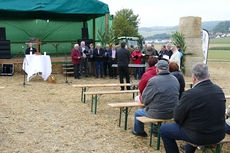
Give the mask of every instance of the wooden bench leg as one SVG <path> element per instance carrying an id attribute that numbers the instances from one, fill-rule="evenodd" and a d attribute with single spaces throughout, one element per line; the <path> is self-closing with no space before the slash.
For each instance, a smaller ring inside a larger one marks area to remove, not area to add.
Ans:
<path id="1" fill-rule="evenodd" d="M 97 95 L 95 95 L 95 109 L 94 114 L 96 114 L 97 110 Z"/>
<path id="2" fill-rule="evenodd" d="M 85 93 L 84 96 L 84 102 L 85 104 L 86 97 Z M 86 92 L 86 88 L 84 88 L 84 92 Z"/>
<path id="3" fill-rule="evenodd" d="M 122 108 L 120 108 L 120 109 L 119 122 L 119 128 L 121 124 L 121 118 L 122 112 Z"/>
<path id="4" fill-rule="evenodd" d="M 81 101 L 83 104 L 83 94 L 84 88 L 82 88 L 81 97 Z"/>
<path id="5" fill-rule="evenodd" d="M 125 110 L 125 123 L 124 130 L 127 130 L 127 126 L 128 114 L 128 107 L 126 107 Z"/>
<path id="6" fill-rule="evenodd" d="M 218 145 L 214 148 L 213 149 L 210 145 L 204 146 L 203 146 L 201 150 L 202 150 L 202 153 L 206 153 L 209 149 L 212 153 L 221 153 L 222 147 L 222 145 L 220 144 L 216 144 Z"/>
<path id="7" fill-rule="evenodd" d="M 91 105 L 91 112 L 93 112 L 93 106 L 94 100 L 94 96 L 92 94 Z"/>
<path id="8" fill-rule="evenodd" d="M 160 127 L 162 122 L 158 122 L 156 126 L 157 126 L 157 145 L 156 150 L 159 150 L 160 148 L 160 131 L 159 133 Z M 153 128 L 153 123 L 151 123 L 150 136 L 150 147 L 154 147 L 152 146 L 152 142 Z"/>
<path id="9" fill-rule="evenodd" d="M 120 108 L 119 121 L 119 128 L 121 125 L 121 120 L 122 112 L 126 113 L 125 114 L 124 128 L 124 130 L 127 130 L 128 114 L 128 107 L 124 107 L 126 108 Z"/>

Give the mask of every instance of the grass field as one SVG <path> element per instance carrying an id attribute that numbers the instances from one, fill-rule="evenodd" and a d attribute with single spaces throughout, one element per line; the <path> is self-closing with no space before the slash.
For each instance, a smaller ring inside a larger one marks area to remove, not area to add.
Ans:
<path id="1" fill-rule="evenodd" d="M 212 39 L 210 40 L 210 44 L 230 44 L 230 37 L 225 37 L 227 38 L 222 38 Z"/>
<path id="2" fill-rule="evenodd" d="M 222 61 L 226 62 L 230 62 L 230 38 L 220 38 L 216 39 L 211 39 L 210 42 L 209 47 L 208 60 L 210 61 L 212 61 L 219 62 L 217 61 L 224 62 Z M 159 49 L 160 51 L 162 44 L 156 44 L 155 47 L 158 51 Z M 201 53 L 202 55 L 202 52 Z"/>
<path id="3" fill-rule="evenodd" d="M 221 61 L 224 61 L 229 60 L 230 62 L 230 38 L 220 38 L 216 39 L 211 39 L 210 41 L 209 50 L 208 59 L 213 60 L 213 59 Z"/>

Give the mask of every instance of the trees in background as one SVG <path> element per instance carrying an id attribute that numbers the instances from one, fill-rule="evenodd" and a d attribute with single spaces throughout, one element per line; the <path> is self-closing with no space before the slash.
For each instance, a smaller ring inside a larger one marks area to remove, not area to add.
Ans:
<path id="1" fill-rule="evenodd" d="M 138 32 L 138 28 L 140 20 L 139 17 L 139 15 L 135 15 L 132 9 L 122 9 L 116 12 L 114 17 L 113 24 L 112 28 L 114 33 L 115 38 L 122 37 L 120 36 L 137 37 L 141 37 Z"/>

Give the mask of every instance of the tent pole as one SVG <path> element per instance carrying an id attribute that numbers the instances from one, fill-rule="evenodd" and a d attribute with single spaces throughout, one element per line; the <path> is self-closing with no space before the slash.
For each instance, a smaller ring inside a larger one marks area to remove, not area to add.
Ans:
<path id="1" fill-rule="evenodd" d="M 95 40 L 96 30 L 95 25 L 96 27 L 95 22 L 95 17 L 93 17 L 93 44 L 95 48 Z"/>
<path id="2" fill-rule="evenodd" d="M 107 36 L 108 30 L 108 14 L 105 14 L 105 33 Z"/>

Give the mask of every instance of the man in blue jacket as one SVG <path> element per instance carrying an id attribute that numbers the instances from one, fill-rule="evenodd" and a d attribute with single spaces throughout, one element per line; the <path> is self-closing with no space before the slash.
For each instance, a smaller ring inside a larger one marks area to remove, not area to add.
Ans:
<path id="1" fill-rule="evenodd" d="M 178 106 L 174 109 L 174 119 L 176 123 L 164 124 L 160 129 L 160 134 L 163 140 L 165 149 L 167 153 L 179 153 L 178 146 L 177 148 L 176 140 L 184 140 L 191 143 L 198 145 L 213 144 L 220 142 L 225 136 L 225 103 L 226 101 L 225 96 L 221 88 L 211 82 L 209 78 L 208 66 L 202 63 L 198 63 L 193 66 L 192 72 L 193 84 L 193 88 L 183 93 Z M 186 153 L 195 153 L 196 148 L 191 145 L 187 144 L 185 148 L 186 148 Z"/>

